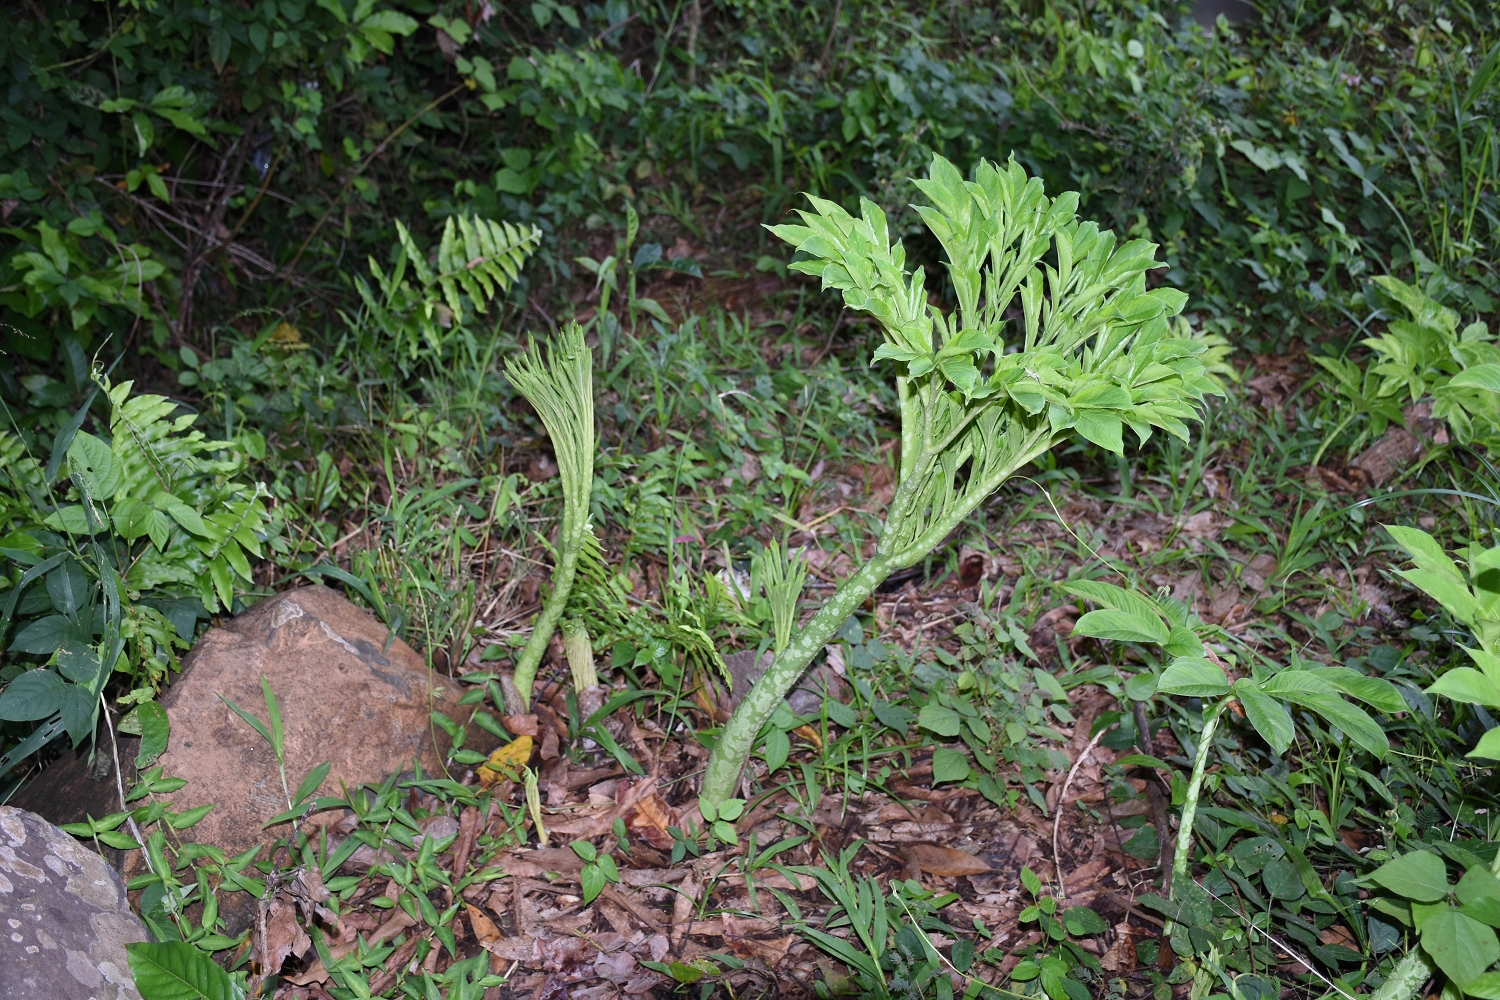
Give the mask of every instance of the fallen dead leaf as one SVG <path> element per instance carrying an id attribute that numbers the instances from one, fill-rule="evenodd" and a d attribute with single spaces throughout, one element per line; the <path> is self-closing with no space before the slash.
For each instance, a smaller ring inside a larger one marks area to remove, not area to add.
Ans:
<path id="1" fill-rule="evenodd" d="M 671 808 L 657 789 L 654 778 L 644 777 L 635 782 L 621 780 L 615 790 L 616 803 L 622 806 L 621 814 L 628 829 L 638 834 L 651 846 L 659 850 L 672 848 L 674 841 L 668 829 L 676 823 Z M 650 785 L 645 794 L 641 794 L 641 782 Z"/>
<path id="2" fill-rule="evenodd" d="M 289 900 L 278 896 L 270 905 L 265 934 L 263 965 L 267 975 L 273 975 L 279 972 L 283 963 L 292 954 L 302 955 L 312 942 L 296 919 L 296 906 Z"/>
<path id="3" fill-rule="evenodd" d="M 366 939 L 371 948 L 394 937 L 405 929 L 414 926 L 415 922 L 405 911 L 398 906 L 389 918 L 372 934 Z M 326 983 L 331 976 L 320 959 L 301 975 L 290 977 L 285 981 L 298 986 L 305 986 L 315 983 Z M 357 942 L 352 941 L 345 944 L 339 944 L 330 949 L 332 957 L 337 960 L 354 951 L 357 947 Z"/>
<path id="4" fill-rule="evenodd" d="M 904 852 L 926 873 L 946 877 L 953 877 L 983 874 L 993 870 L 986 862 L 960 850 L 918 843 L 905 846 Z"/>
<path id="5" fill-rule="evenodd" d="M 487 948 L 500 940 L 502 935 L 498 927 L 493 920 L 477 907 L 471 904 L 467 904 L 466 909 L 474 936 L 481 946 Z"/>
<path id="6" fill-rule="evenodd" d="M 530 760 L 533 747 L 533 739 L 532 735 L 521 734 L 513 741 L 495 750 L 486 762 L 479 767 L 477 774 L 483 787 L 489 789 L 506 779 L 517 780 L 520 771 Z M 535 716 L 532 717 L 532 728 L 535 729 Z M 506 717 L 512 720 L 516 717 Z"/>
<path id="7" fill-rule="evenodd" d="M 527 736 L 535 738 L 539 735 L 539 719 L 534 713 L 525 715 L 506 715 L 501 717 L 501 721 L 506 730 L 518 736 Z"/>

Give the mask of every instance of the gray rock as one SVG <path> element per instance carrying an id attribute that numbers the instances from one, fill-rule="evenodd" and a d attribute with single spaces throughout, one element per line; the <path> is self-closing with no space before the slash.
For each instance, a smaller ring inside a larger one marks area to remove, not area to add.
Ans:
<path id="1" fill-rule="evenodd" d="M 122 879 L 99 855 L 81 845 L 71 836 L 32 813 L 0 805 L 0 938 L 0 1000 L 140 1000 L 128 967 L 125 944 L 148 940 L 145 928 L 129 908 Z"/>

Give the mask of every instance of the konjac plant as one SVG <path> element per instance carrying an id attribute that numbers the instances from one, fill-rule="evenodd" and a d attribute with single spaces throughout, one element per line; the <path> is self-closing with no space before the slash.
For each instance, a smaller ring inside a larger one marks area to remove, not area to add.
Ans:
<path id="1" fill-rule="evenodd" d="M 813 197 L 801 224 L 771 227 L 802 254 L 791 266 L 840 291 L 847 307 L 873 315 L 885 335 L 872 360 L 894 362 L 901 415 L 900 476 L 874 553 L 791 638 L 725 725 L 708 764 L 700 797 L 711 810 L 734 796 L 745 761 L 770 714 L 833 634 L 890 574 L 923 560 L 1012 475 L 1074 433 L 1109 451 L 1122 454 L 1126 427 L 1144 443 L 1156 427 L 1185 440 L 1206 396 L 1222 390 L 1197 357 L 1205 349 L 1178 316 L 1187 295 L 1171 287 L 1147 288 L 1146 272 L 1167 265 L 1156 260 L 1156 245 L 1141 239 L 1119 244 L 1111 232 L 1076 217 L 1077 193 L 1052 198 L 1013 159 L 1004 169 L 982 160 L 968 182 L 949 161 L 935 157 L 927 179 L 915 182 L 931 204 L 916 209 L 945 251 L 957 309 L 948 313 L 930 303 L 922 267 L 909 272 L 902 243 L 891 243 L 884 213 L 865 199 L 857 219 L 835 204 Z"/>

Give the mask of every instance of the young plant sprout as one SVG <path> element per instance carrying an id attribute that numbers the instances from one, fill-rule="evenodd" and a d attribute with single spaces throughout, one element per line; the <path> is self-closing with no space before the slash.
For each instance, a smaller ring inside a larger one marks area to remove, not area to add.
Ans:
<path id="1" fill-rule="evenodd" d="M 549 347 L 545 364 L 539 347 L 533 341 L 528 352 L 507 362 L 508 378 L 537 411 L 551 439 L 559 471 L 564 502 L 562 522 L 557 541 L 552 588 L 515 667 L 513 690 L 506 690 L 507 710 L 517 715 L 528 712 L 537 668 L 566 606 L 588 527 L 589 504 L 595 443 L 591 351 L 584 342 L 582 328 L 570 323 L 562 332 L 559 343 Z"/>
<path id="2" fill-rule="evenodd" d="M 762 587 L 771 608 L 775 648 L 778 653 L 788 645 L 796 618 L 797 603 L 805 586 L 808 571 L 804 560 L 789 549 L 784 551 L 777 542 L 770 542 L 752 561 L 751 593 Z"/>
<path id="3" fill-rule="evenodd" d="M 591 639 L 583 622 L 573 617 L 564 621 L 562 628 L 565 655 L 569 665 L 581 717 L 586 719 L 603 706 L 604 692 L 599 685 Z"/>
<path id="4" fill-rule="evenodd" d="M 886 337 L 873 359 L 896 361 L 902 426 L 898 484 L 874 553 L 790 639 L 726 725 L 710 757 L 701 798 L 716 805 L 733 796 L 745 761 L 765 721 L 830 637 L 891 573 L 921 561 L 1016 471 L 1075 433 L 1107 450 L 1123 455 L 1123 429 L 1129 427 L 1143 443 L 1157 427 L 1183 439 L 1206 394 L 1222 392 L 1197 358 L 1204 346 L 1171 321 L 1186 302 L 1185 294 L 1173 288 L 1146 289 L 1145 271 L 1166 266 L 1155 260 L 1156 245 L 1139 239 L 1118 246 L 1112 233 L 1076 218 L 1077 194 L 1068 192 L 1053 200 L 1013 159 L 1004 169 L 982 160 L 970 183 L 946 159 L 934 157 L 929 178 L 916 183 L 932 204 L 916 209 L 945 250 L 958 308 L 949 314 L 929 304 L 922 268 L 909 273 L 902 243 L 891 244 L 883 211 L 865 199 L 857 219 L 834 203 L 810 197 L 813 210 L 800 213 L 805 224 L 771 229 L 805 256 L 790 266 L 841 292 L 848 307 L 873 315 Z M 1020 320 L 1006 316 L 1019 298 Z"/>

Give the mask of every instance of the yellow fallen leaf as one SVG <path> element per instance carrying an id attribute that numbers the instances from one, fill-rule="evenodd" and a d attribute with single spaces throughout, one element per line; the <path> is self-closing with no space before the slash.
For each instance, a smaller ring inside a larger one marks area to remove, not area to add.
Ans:
<path id="1" fill-rule="evenodd" d="M 531 736 L 521 735 L 511 742 L 495 750 L 488 759 L 478 770 L 478 776 L 483 787 L 490 788 L 506 778 L 517 780 L 521 768 L 529 762 L 533 748 L 533 740 Z"/>
<path id="2" fill-rule="evenodd" d="M 275 327 L 269 338 L 270 345 L 284 350 L 295 351 L 308 349 L 311 345 L 303 341 L 300 329 L 287 322 L 283 321 Z"/>

